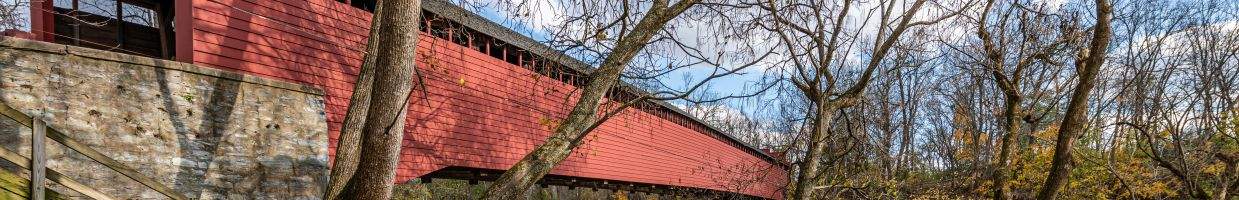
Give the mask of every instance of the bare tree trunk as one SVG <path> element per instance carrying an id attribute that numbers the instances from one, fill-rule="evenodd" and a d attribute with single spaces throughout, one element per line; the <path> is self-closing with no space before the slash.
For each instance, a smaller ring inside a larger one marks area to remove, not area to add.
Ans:
<path id="1" fill-rule="evenodd" d="M 988 61 L 987 66 L 991 72 L 997 86 L 1001 89 L 1005 99 L 1004 103 L 1003 120 L 1004 132 L 1000 142 L 999 153 L 992 176 L 992 181 L 994 185 L 992 197 L 997 200 L 1008 199 L 1009 193 L 1007 186 L 1008 163 L 1010 159 L 1012 141 L 1019 129 L 1019 122 L 1016 116 L 1019 111 L 1020 98 L 1018 88 L 1018 73 L 1013 77 L 1009 77 L 1004 74 L 1005 66 L 1005 52 L 999 49 L 993 41 L 992 37 L 987 29 L 987 21 L 989 17 L 989 11 L 995 2 L 994 0 L 988 0 L 982 11 L 977 32 L 978 36 L 983 43 L 983 48 Z M 999 25 L 1006 26 L 1005 21 Z M 1015 82 L 1011 79 L 1015 78 Z"/>
<path id="2" fill-rule="evenodd" d="M 367 47 L 359 73 L 354 83 L 354 89 L 350 99 L 350 103 L 337 140 L 336 153 L 329 177 L 329 184 L 323 199 L 336 199 L 356 171 L 360 152 L 361 132 L 369 109 L 371 90 L 373 86 L 374 74 L 375 54 L 380 47 L 378 33 L 380 25 L 379 14 L 382 9 L 381 4 L 376 6 L 372 20 L 370 34 L 367 43 Z"/>
<path id="3" fill-rule="evenodd" d="M 629 62 L 648 44 L 649 40 L 670 21 L 700 0 L 683 0 L 669 7 L 666 0 L 655 0 L 649 11 L 627 35 L 622 35 L 612 51 L 592 75 L 591 79 L 582 90 L 581 96 L 566 119 L 556 128 L 553 135 L 537 148 L 528 154 L 509 169 L 489 187 L 483 199 L 517 199 L 555 166 L 569 156 L 574 148 L 579 145 L 579 140 L 594 123 L 602 123 L 596 119 L 597 108 L 602 98 L 616 83 Z"/>
<path id="4" fill-rule="evenodd" d="M 388 0 L 380 2 L 384 11 L 374 17 L 380 20 L 377 33 L 379 44 L 384 44 L 375 51 L 375 69 L 374 87 L 370 97 L 371 102 L 362 130 L 360 156 L 355 175 L 348 181 L 344 190 L 339 197 L 347 199 L 389 199 L 390 197 L 403 136 L 406 118 L 409 94 L 412 88 L 413 72 L 415 68 L 415 52 L 419 32 L 420 0 Z"/>
<path id="5" fill-rule="evenodd" d="M 843 23 L 852 2 L 845 1 L 830 34 L 825 34 L 825 26 L 818 26 L 814 45 L 817 49 L 818 59 L 816 66 L 806 66 L 795 59 L 791 59 L 800 69 L 801 79 L 792 79 L 792 83 L 810 100 L 818 105 L 818 117 L 808 145 L 808 150 L 801 164 L 797 182 L 789 199 L 813 199 L 814 186 L 823 181 L 823 175 L 817 175 L 820 164 L 818 160 L 826 147 L 826 132 L 830 130 L 834 112 L 856 105 L 864 98 L 863 94 L 865 89 L 873 77 L 875 72 L 890 50 L 896 44 L 903 33 L 911 27 L 932 24 L 946 18 L 960 13 L 956 12 L 932 20 L 912 22 L 913 17 L 926 2 L 926 0 L 918 0 L 907 6 L 905 11 L 895 20 L 887 21 L 893 18 L 891 14 L 894 9 L 894 0 L 881 7 L 885 9 L 880 20 L 881 24 L 874 43 L 872 56 L 869 60 L 866 68 L 853 84 L 836 97 L 830 99 L 833 93 L 834 83 L 833 75 L 828 75 L 831 61 L 837 48 L 836 44 L 844 23 Z M 771 12 L 778 24 L 790 24 L 786 19 L 782 19 L 772 3 L 766 9 Z M 776 31 L 784 43 L 794 43 L 783 31 L 783 27 L 776 27 Z M 803 78 L 805 69 L 809 67 L 815 68 L 815 74 Z M 792 27 L 799 32 L 812 32 L 805 29 Z M 830 35 L 829 43 L 819 37 Z M 891 25 L 894 27 L 886 32 Z M 828 86 L 823 89 L 819 86 Z"/>
<path id="6" fill-rule="evenodd" d="M 1033 13 L 1038 15 L 1032 19 L 1040 19 L 1040 13 L 1033 11 L 1019 11 L 1024 13 L 998 12 L 997 30 L 1000 35 L 992 36 L 988 25 L 991 15 L 990 11 L 997 1 L 987 0 L 978 21 L 977 35 L 980 39 L 986 60 L 983 64 L 1004 97 L 1002 117 L 999 125 L 1003 128 L 998 153 L 991 177 L 994 186 L 992 199 L 1007 199 L 1011 197 L 1008 185 L 1009 177 L 1012 173 L 1009 168 L 1014 140 L 1019 134 L 1022 124 L 1023 108 L 1020 107 L 1023 100 L 1021 85 L 1026 70 L 1035 63 L 1039 61 L 1048 62 L 1049 57 L 1067 37 L 1063 37 L 1049 42 L 1030 40 L 1016 40 L 1017 44 L 1010 44 L 1013 39 L 1008 25 L 1013 15 L 1018 15 L 1015 20 L 1028 20 L 1023 17 L 1026 13 Z M 1009 52 L 1005 49 L 1016 45 L 1018 52 L 1014 53 L 1016 61 L 1011 65 L 1007 64 Z M 1020 34 L 1040 36 L 1045 33 L 1033 32 L 1020 32 Z M 1014 69 L 1011 74 L 1007 74 L 1009 67 Z"/>
<path id="7" fill-rule="evenodd" d="M 1215 198 L 1220 200 L 1224 199 L 1228 199 L 1229 193 L 1231 193 L 1231 189 L 1232 189 L 1239 185 L 1239 181 L 1236 181 L 1238 177 L 1235 175 L 1239 175 L 1239 169 L 1235 168 L 1238 163 L 1234 156 L 1229 154 L 1223 153 L 1216 153 L 1219 160 L 1223 162 L 1225 168 L 1221 175 L 1223 181 L 1218 184 L 1216 192 Z"/>
<path id="8" fill-rule="evenodd" d="M 1017 116 L 1019 113 L 1019 97 L 1008 94 L 1004 104 L 1004 117 L 1005 133 L 1001 139 L 1000 150 L 993 176 L 994 188 L 993 199 L 1008 199 L 1009 193 L 1006 183 L 1008 173 L 1010 173 L 1008 168 L 1013 140 L 1014 137 L 1018 134 L 1021 122 Z"/>
<path id="9" fill-rule="evenodd" d="M 805 158 L 799 168 L 800 174 L 795 185 L 791 199 L 812 199 L 813 190 L 818 181 L 817 173 L 820 163 L 818 160 L 826 147 L 825 137 L 827 136 L 826 132 L 830 130 L 833 120 L 833 115 L 836 108 L 828 104 L 826 105 L 820 105 L 817 114 L 813 127 L 814 130 L 810 133 L 810 139 L 808 142 L 808 148 Z"/>
<path id="10" fill-rule="evenodd" d="M 1065 182 L 1072 168 L 1072 152 L 1076 136 L 1083 131 L 1083 125 L 1087 120 L 1085 114 L 1088 108 L 1088 97 L 1097 80 L 1097 75 L 1101 66 L 1105 60 L 1105 55 L 1111 36 L 1111 26 L 1110 21 L 1112 9 L 1106 0 L 1095 0 L 1096 8 L 1097 23 L 1093 28 L 1093 36 L 1087 49 L 1081 53 L 1077 62 L 1078 82 L 1071 97 L 1057 136 L 1057 143 L 1055 147 L 1051 168 L 1043 187 L 1036 197 L 1041 200 L 1054 199 L 1058 191 Z"/>

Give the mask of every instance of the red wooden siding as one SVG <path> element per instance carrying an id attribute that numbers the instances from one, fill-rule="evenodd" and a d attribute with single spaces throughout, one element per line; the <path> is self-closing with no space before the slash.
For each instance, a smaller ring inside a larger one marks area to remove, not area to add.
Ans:
<path id="1" fill-rule="evenodd" d="M 429 96 L 423 96 L 420 89 L 414 92 L 397 182 L 403 182 L 448 166 L 456 166 L 502 170 L 508 168 L 549 136 L 550 119 L 564 117 L 573 99 L 565 99 L 574 86 L 448 41 L 423 34 L 417 51 Z M 332 0 L 194 0 L 187 5 L 177 4 L 178 14 L 187 15 L 181 9 L 190 10 L 193 24 L 178 21 L 178 38 L 192 39 L 192 51 L 178 51 L 178 57 L 201 65 L 245 72 L 319 86 L 327 92 L 326 105 L 333 150 L 365 44 L 370 14 Z M 786 171 L 737 145 L 667 119 L 688 120 L 677 114 L 658 116 L 635 108 L 607 122 L 590 136 L 584 144 L 551 173 L 559 175 L 723 190 L 770 198 L 780 198 L 779 190 L 784 184 Z"/>

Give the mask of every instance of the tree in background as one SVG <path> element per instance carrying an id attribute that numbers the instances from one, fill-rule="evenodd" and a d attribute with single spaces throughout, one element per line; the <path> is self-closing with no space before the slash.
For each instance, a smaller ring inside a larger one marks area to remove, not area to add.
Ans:
<path id="1" fill-rule="evenodd" d="M 1021 123 L 1034 120 L 1033 113 L 1029 113 L 1023 108 L 1026 84 L 1034 89 L 1047 82 L 1045 78 L 1037 78 L 1046 71 L 1035 68 L 1037 64 L 1063 65 L 1054 60 L 1056 56 L 1068 48 L 1068 42 L 1075 40 L 1073 29 L 1057 30 L 1063 19 L 1057 19 L 1054 15 L 1044 14 L 1046 12 L 1044 4 L 1030 6 L 1018 4 L 1021 2 L 1005 2 L 997 3 L 993 0 L 987 0 L 981 12 L 977 24 L 976 34 L 980 41 L 981 56 L 975 61 L 983 67 L 982 71 L 991 74 L 994 83 L 1003 97 L 1001 120 L 1002 131 L 997 158 L 992 174 L 993 199 L 1010 199 L 1007 184 L 1010 175 L 1009 164 L 1015 139 L 1021 132 Z M 991 14 L 996 6 L 998 11 Z"/>
<path id="2" fill-rule="evenodd" d="M 1077 138 L 1083 131 L 1087 118 L 1089 95 L 1097 81 L 1098 74 L 1105 60 L 1112 32 L 1111 27 L 1111 21 L 1112 9 L 1110 3 L 1106 0 L 1095 0 L 1096 23 L 1092 28 L 1092 37 L 1088 40 L 1089 44 L 1086 48 L 1080 50 L 1077 56 L 1075 65 L 1077 74 L 1077 82 L 1066 108 L 1063 119 L 1059 127 L 1054 154 L 1049 175 L 1046 178 L 1044 185 L 1038 194 L 1036 199 L 1054 199 L 1068 177 L 1073 165 L 1072 152 Z"/>
<path id="3" fill-rule="evenodd" d="M 921 19 L 918 13 L 930 1 L 924 0 L 912 1 L 910 5 L 892 1 L 864 2 L 844 1 L 840 3 L 816 1 L 802 2 L 778 2 L 770 1 L 759 4 L 769 15 L 769 24 L 763 24 L 763 28 L 776 34 L 791 65 L 785 76 L 812 107 L 810 112 L 809 135 L 805 143 L 807 147 L 794 178 L 795 182 L 790 189 L 790 199 L 815 199 L 813 192 L 823 180 L 825 170 L 820 169 L 823 154 L 829 148 L 826 140 L 832 137 L 836 115 L 840 110 L 854 106 L 861 102 L 866 88 L 887 56 L 900 40 L 902 35 L 915 27 L 933 24 L 958 14 L 958 11 Z M 841 78 L 840 72 L 845 71 L 852 74 L 850 58 L 853 48 L 867 49 L 868 56 L 856 78 Z M 847 19 L 854 14 L 850 9 L 861 3 L 872 4 L 875 9 L 870 11 L 858 26 L 863 28 L 850 28 Z M 873 37 L 873 42 L 868 44 L 858 42 L 860 34 L 875 14 L 877 18 L 876 33 Z"/>

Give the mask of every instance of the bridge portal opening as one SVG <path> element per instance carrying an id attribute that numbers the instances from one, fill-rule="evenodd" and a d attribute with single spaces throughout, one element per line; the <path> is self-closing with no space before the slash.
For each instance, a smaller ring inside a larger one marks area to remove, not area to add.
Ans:
<path id="1" fill-rule="evenodd" d="M 169 59 L 174 55 L 172 1 L 154 0 L 54 0 L 49 10 L 42 11 L 52 13 L 53 23 L 51 33 L 54 37 L 53 41 L 57 43 L 119 52 L 157 58 Z M 47 9 L 47 6 L 36 6 L 35 9 Z"/>

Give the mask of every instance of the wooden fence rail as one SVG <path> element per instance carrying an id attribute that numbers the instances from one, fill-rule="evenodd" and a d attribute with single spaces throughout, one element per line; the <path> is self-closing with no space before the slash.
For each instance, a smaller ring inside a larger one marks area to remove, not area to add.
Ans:
<path id="1" fill-rule="evenodd" d="M 50 180 L 91 198 L 108 200 L 112 198 L 79 182 L 72 180 L 53 170 L 46 169 L 45 138 L 49 138 L 87 157 L 172 199 L 183 200 L 187 198 L 181 194 L 158 182 L 139 173 L 131 168 L 95 150 L 68 137 L 62 133 L 45 125 L 41 119 L 32 118 L 0 101 L 0 114 L 16 121 L 22 125 L 32 129 L 32 159 L 28 159 L 15 152 L 0 147 L 0 158 L 7 160 L 31 171 L 31 175 L 28 197 L 32 199 L 44 199 L 43 180 Z"/>

